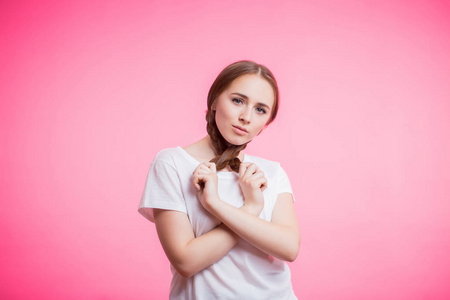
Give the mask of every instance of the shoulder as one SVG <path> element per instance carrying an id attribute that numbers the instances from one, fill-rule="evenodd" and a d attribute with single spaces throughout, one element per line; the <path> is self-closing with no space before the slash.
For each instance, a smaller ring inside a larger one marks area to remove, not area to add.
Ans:
<path id="1" fill-rule="evenodd" d="M 154 162 L 161 162 L 171 164 L 173 164 L 175 159 L 179 156 L 179 147 L 175 147 L 171 148 L 166 148 L 159 151 L 156 155 L 154 159 Z"/>
<path id="2" fill-rule="evenodd" d="M 177 147 L 163 149 L 158 152 L 153 160 L 152 164 L 156 168 L 165 168 L 169 167 L 179 172 L 187 172 L 192 171 L 198 166 L 198 162 L 188 155 L 181 147 L 177 146 Z"/>
<path id="3" fill-rule="evenodd" d="M 175 146 L 174 148 L 169 148 L 163 149 L 158 152 L 153 159 L 151 163 L 151 168 L 153 168 L 157 170 L 166 169 L 177 169 L 177 162 L 176 164 L 177 158 L 177 154 L 178 150 Z"/>

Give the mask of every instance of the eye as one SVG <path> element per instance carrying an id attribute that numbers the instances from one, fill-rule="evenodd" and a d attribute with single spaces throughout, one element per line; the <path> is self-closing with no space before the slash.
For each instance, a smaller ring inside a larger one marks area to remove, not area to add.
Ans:
<path id="1" fill-rule="evenodd" d="M 256 109 L 259 114 L 266 114 L 266 110 L 265 109 L 261 107 L 257 107 Z"/>
<path id="2" fill-rule="evenodd" d="M 244 100 L 240 98 L 233 98 L 232 101 L 237 104 L 243 104 Z"/>

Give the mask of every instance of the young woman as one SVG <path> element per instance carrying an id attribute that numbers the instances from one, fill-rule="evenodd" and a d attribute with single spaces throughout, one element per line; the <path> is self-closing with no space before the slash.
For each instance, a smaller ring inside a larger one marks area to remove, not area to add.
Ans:
<path id="1" fill-rule="evenodd" d="M 265 66 L 249 61 L 240 61 L 227 66 L 218 76 L 209 90 L 206 116 L 208 136 L 188 146 L 165 149 L 157 154 L 151 165 L 139 210 L 144 217 L 155 223 L 160 242 L 171 264 L 173 276 L 169 299 L 297 299 L 292 288 L 289 269 L 284 261 L 293 261 L 297 256 L 300 244 L 300 233 L 294 209 L 292 192 L 288 177 L 279 163 L 242 153 L 246 145 L 264 129 L 275 118 L 278 108 L 278 88 L 274 76 Z"/>

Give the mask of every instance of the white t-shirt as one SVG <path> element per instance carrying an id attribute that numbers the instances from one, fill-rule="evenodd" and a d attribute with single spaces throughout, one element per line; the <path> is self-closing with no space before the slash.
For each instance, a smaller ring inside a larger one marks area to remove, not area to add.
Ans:
<path id="1" fill-rule="evenodd" d="M 184 278 L 171 266 L 173 276 L 171 286 L 170 299 L 195 299 L 199 300 L 222 299 L 297 299 L 293 292 L 290 275 L 290 271 L 286 263 L 259 250 L 241 238 L 238 243 L 219 261 L 188 278 Z M 138 211 L 149 220 L 154 223 L 153 208 L 172 210 L 183 212 L 188 215 L 193 231 L 196 237 L 208 232 L 221 222 L 204 209 L 198 200 L 196 189 L 192 183 L 193 172 L 200 163 L 180 147 L 163 149 L 156 156 L 151 165 L 147 180 Z M 271 221 L 272 213 L 278 194 L 286 192 L 293 194 L 287 175 L 278 163 L 254 156 L 244 155 L 244 162 L 251 162 L 256 164 L 264 173 L 267 180 L 267 188 L 263 191 L 264 201 L 264 208 L 259 217 L 267 221 Z M 238 183 L 239 175 L 234 172 L 218 171 L 218 191 L 220 199 L 236 207 L 242 206 L 244 202 L 243 196 Z"/>

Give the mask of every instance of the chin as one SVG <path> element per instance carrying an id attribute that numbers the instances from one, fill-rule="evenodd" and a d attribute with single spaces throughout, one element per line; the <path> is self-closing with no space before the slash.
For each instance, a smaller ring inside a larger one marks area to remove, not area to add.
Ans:
<path id="1" fill-rule="evenodd" d="M 248 143 L 252 139 L 244 138 L 238 138 L 234 137 L 230 138 L 224 137 L 225 140 L 229 143 L 233 145 L 238 146 Z"/>

